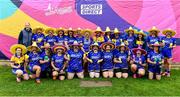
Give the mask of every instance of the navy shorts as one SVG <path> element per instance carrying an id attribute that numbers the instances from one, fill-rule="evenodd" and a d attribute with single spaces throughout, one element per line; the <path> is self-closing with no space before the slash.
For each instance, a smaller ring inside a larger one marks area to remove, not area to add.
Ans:
<path id="1" fill-rule="evenodd" d="M 148 65 L 148 71 L 156 74 L 161 74 L 161 66 L 159 65 Z"/>
<path id="2" fill-rule="evenodd" d="M 69 66 L 68 65 L 67 72 L 72 73 L 78 73 L 83 71 L 83 66 L 81 65 L 77 66 Z"/>

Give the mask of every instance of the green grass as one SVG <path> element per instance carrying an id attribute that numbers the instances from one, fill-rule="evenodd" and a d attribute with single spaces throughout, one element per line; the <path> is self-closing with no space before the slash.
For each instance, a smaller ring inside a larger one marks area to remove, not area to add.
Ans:
<path id="1" fill-rule="evenodd" d="M 34 80 L 24 81 L 21 83 L 16 83 L 14 74 L 13 76 L 9 67 L 4 67 L 0 66 L 0 96 L 35 96 L 33 95 L 40 96 L 112 96 L 129 96 L 133 95 L 140 96 L 150 96 L 148 95 L 155 96 L 172 96 L 170 95 L 176 96 L 180 96 L 180 70 L 172 70 L 172 77 L 170 78 L 164 78 L 163 77 L 161 81 L 153 80 L 149 80 L 145 78 L 141 79 L 133 79 L 130 77 L 127 79 L 118 79 L 114 78 L 110 79 L 104 79 L 102 78 L 98 79 L 94 79 L 86 78 L 82 80 L 107 80 L 112 81 L 113 86 L 111 87 L 100 87 L 84 88 L 80 87 L 80 79 L 67 80 L 63 81 L 57 81 L 59 80 L 54 81 L 50 79 L 42 79 L 42 83 L 40 84 L 36 84 L 35 85 Z"/>

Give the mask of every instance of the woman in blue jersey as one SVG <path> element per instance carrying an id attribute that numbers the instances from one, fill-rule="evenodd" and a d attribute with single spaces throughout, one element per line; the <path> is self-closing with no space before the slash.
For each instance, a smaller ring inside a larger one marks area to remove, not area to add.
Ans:
<path id="1" fill-rule="evenodd" d="M 68 59 L 66 54 L 65 53 L 67 50 L 65 46 L 63 45 L 56 45 L 58 46 L 54 46 L 53 49 L 54 53 L 55 53 L 52 57 L 51 65 L 53 69 L 52 76 L 53 76 L 53 80 L 56 80 L 58 76 L 59 80 L 64 80 L 65 78 L 65 70 L 67 62 L 66 63 L 67 59 Z"/>
<path id="2" fill-rule="evenodd" d="M 171 29 L 167 29 L 162 32 L 165 36 L 161 38 L 163 39 L 161 40 L 163 44 L 162 52 L 165 58 L 165 64 L 164 62 L 165 72 L 164 71 L 163 75 L 167 75 L 165 76 L 170 77 L 170 72 L 172 61 L 172 51 L 174 47 L 175 49 L 176 45 L 176 40 L 172 37 L 177 33 Z"/>
<path id="3" fill-rule="evenodd" d="M 43 48 L 44 43 L 44 39 L 45 37 L 43 31 L 44 33 L 44 29 L 40 27 L 38 27 L 34 29 L 33 30 L 32 42 L 36 42 L 39 48 Z"/>
<path id="4" fill-rule="evenodd" d="M 92 35 L 92 31 L 90 29 L 86 29 L 82 31 L 82 35 L 84 35 L 83 42 L 83 48 L 85 53 L 88 53 L 90 49 L 90 46 L 93 42 L 93 40 L 91 36 Z"/>
<path id="5" fill-rule="evenodd" d="M 74 42 L 74 43 L 70 45 L 70 48 L 72 49 L 68 50 L 67 54 L 68 52 L 68 57 L 69 63 L 67 67 L 67 78 L 69 79 L 73 79 L 75 74 L 77 74 L 78 78 L 82 78 L 80 79 L 84 78 L 83 67 L 83 61 L 85 58 L 84 52 L 80 49 L 80 48 L 83 46 L 77 43 L 79 42 L 75 41 Z"/>
<path id="6" fill-rule="evenodd" d="M 54 29 L 52 28 L 47 28 L 45 31 L 46 34 L 48 34 L 44 39 L 44 43 L 49 43 L 52 48 L 54 45 L 55 40 L 56 42 L 56 36 L 54 34 Z"/>
<path id="7" fill-rule="evenodd" d="M 161 30 L 157 29 L 154 25 L 148 32 L 149 32 L 149 36 L 148 34 L 146 41 L 147 45 L 147 51 L 149 52 L 153 51 L 152 45 L 156 42 L 159 42 L 160 44 L 161 41 L 158 35 L 160 31 Z"/>
<path id="8" fill-rule="evenodd" d="M 76 41 L 76 39 L 74 35 L 74 30 L 71 28 L 70 27 L 67 31 L 68 36 L 65 38 L 65 45 L 67 48 L 68 50 L 69 48 L 69 46 L 73 44 L 74 41 Z"/>
<path id="9" fill-rule="evenodd" d="M 104 78 L 112 78 L 114 74 L 113 71 L 113 66 L 114 66 L 113 62 L 114 54 L 113 56 L 113 51 L 115 47 L 116 46 L 112 43 L 110 42 L 106 42 L 102 44 L 101 47 L 103 51 L 102 53 L 102 57 L 103 61 L 102 59 L 102 64 L 101 68 L 102 72 Z"/>
<path id="10" fill-rule="evenodd" d="M 117 29 L 119 28 L 115 28 L 114 30 L 114 34 L 112 40 L 112 42 L 116 45 L 114 46 L 119 46 L 121 43 L 125 41 L 125 37 L 123 37 L 119 34 L 121 34 L 119 30 Z"/>
<path id="11" fill-rule="evenodd" d="M 45 43 L 44 45 L 44 49 L 40 55 L 40 61 L 41 73 L 41 77 L 45 78 L 49 76 L 50 78 L 51 76 L 51 69 L 50 64 L 52 52 L 50 46 L 50 44 L 49 43 Z"/>
<path id="12" fill-rule="evenodd" d="M 65 29 L 61 27 L 55 31 L 57 35 L 56 38 L 56 40 L 54 44 L 56 45 L 65 44 L 65 37 L 66 39 L 65 33 Z"/>
<path id="13" fill-rule="evenodd" d="M 127 35 L 125 39 L 125 43 L 128 47 L 130 50 L 135 47 L 135 38 L 136 40 L 135 34 L 134 36 L 135 30 L 131 27 L 130 27 L 124 31 L 128 34 Z"/>
<path id="14" fill-rule="evenodd" d="M 133 74 L 133 78 L 138 78 L 136 77 L 140 78 L 145 75 L 145 72 L 146 60 L 145 56 L 147 53 L 145 50 L 139 47 L 140 48 L 136 48 L 132 49 L 133 55 L 131 58 L 130 65 L 131 63 L 131 70 Z"/>
<path id="15" fill-rule="evenodd" d="M 28 53 L 29 57 L 29 69 L 32 74 L 31 73 L 30 78 L 36 78 L 36 83 L 40 83 L 41 82 L 40 79 L 41 69 L 39 59 L 40 61 L 40 57 L 39 52 L 42 50 L 37 46 L 36 42 L 33 42 L 33 44 L 31 46 L 27 47 L 28 51 L 30 51 L 29 55 Z"/>
<path id="16" fill-rule="evenodd" d="M 112 42 L 112 38 L 111 31 L 109 27 L 106 27 L 104 38 L 105 42 Z"/>
<path id="17" fill-rule="evenodd" d="M 21 82 L 21 76 L 24 80 L 28 80 L 29 78 L 28 74 L 27 73 L 26 66 L 27 68 L 27 61 L 28 57 L 29 56 L 25 55 L 26 51 L 27 51 L 25 46 L 20 44 L 15 44 L 11 46 L 10 51 L 13 55 L 11 58 L 11 62 L 10 65 L 12 69 L 12 73 L 16 75 L 16 80 L 17 82 Z"/>
<path id="18" fill-rule="evenodd" d="M 164 56 L 161 54 L 160 49 L 160 44 L 157 42 L 156 41 L 153 45 L 152 43 L 153 51 L 148 54 L 147 59 L 148 65 L 149 79 L 153 79 L 154 77 L 155 74 L 155 78 L 158 80 L 162 79 L 161 78 L 161 67 L 163 63 L 164 65 Z"/>
<path id="19" fill-rule="evenodd" d="M 75 32 L 75 37 L 77 42 L 81 45 L 83 45 L 83 38 L 84 38 L 82 34 L 82 31 L 84 31 L 80 28 L 78 28 Z"/>
<path id="20" fill-rule="evenodd" d="M 140 30 L 140 31 L 136 33 L 137 35 L 135 42 L 135 48 L 138 48 L 139 47 L 143 49 L 146 49 L 146 43 L 145 39 L 146 35 L 143 31 L 144 30 Z"/>
<path id="21" fill-rule="evenodd" d="M 88 54 L 86 59 L 88 60 L 89 64 L 88 63 L 88 68 L 89 76 L 92 78 L 99 78 L 100 76 L 100 63 L 104 60 L 102 58 L 102 54 L 99 46 L 98 43 L 95 43 L 91 45 L 90 48 L 91 50 Z"/>
<path id="22" fill-rule="evenodd" d="M 114 71 L 117 78 L 122 78 L 120 77 L 124 78 L 127 78 L 128 76 L 128 63 L 130 59 L 130 52 L 128 51 L 128 47 L 125 47 L 127 46 L 123 43 L 121 43 L 118 47 L 117 45 L 117 50 L 119 50 L 115 53 L 114 54 Z"/>

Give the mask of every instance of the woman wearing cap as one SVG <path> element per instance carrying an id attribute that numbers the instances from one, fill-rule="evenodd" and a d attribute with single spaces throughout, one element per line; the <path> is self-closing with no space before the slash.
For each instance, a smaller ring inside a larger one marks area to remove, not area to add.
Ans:
<path id="1" fill-rule="evenodd" d="M 66 62 L 68 59 L 66 54 L 65 53 L 67 50 L 65 46 L 61 45 L 57 45 L 53 47 L 53 50 L 55 54 L 54 54 L 52 58 L 51 65 L 53 69 L 52 76 L 53 76 L 53 80 L 54 80 L 58 79 L 56 78 L 59 77 L 59 80 L 64 80 L 65 78 L 65 70 L 64 72 L 66 65 L 67 62 Z"/>
<path id="2" fill-rule="evenodd" d="M 141 30 L 135 34 L 137 34 L 137 37 L 135 43 L 135 47 L 138 48 L 139 47 L 143 49 L 146 49 L 146 43 L 145 39 L 146 35 L 143 31 L 144 30 Z"/>
<path id="3" fill-rule="evenodd" d="M 56 30 L 56 34 L 57 34 L 55 43 L 54 44 L 56 45 L 65 44 L 65 40 L 66 36 L 65 35 L 64 36 L 65 32 L 64 28 L 60 28 Z"/>
<path id="4" fill-rule="evenodd" d="M 115 27 L 114 32 L 114 33 L 112 41 L 115 45 L 115 46 L 119 46 L 123 41 L 124 43 L 124 39 L 121 35 L 120 37 L 120 32 L 117 27 L 116 29 Z"/>
<path id="5" fill-rule="evenodd" d="M 149 35 L 146 40 L 148 49 L 148 53 L 149 52 L 153 51 L 152 45 L 156 42 L 160 42 L 159 43 L 161 42 L 159 36 L 158 35 L 160 31 L 161 30 L 157 29 L 154 25 L 148 32 L 149 32 Z"/>
<path id="6" fill-rule="evenodd" d="M 51 47 L 55 45 L 54 44 L 56 41 L 56 36 L 54 34 L 54 29 L 52 28 L 47 28 L 45 32 L 47 34 L 49 34 L 45 37 L 44 42 L 45 43 L 49 43 Z"/>
<path id="7" fill-rule="evenodd" d="M 12 68 L 12 73 L 16 75 L 16 80 L 17 82 L 21 82 L 21 78 L 22 76 L 24 80 L 28 80 L 29 78 L 29 77 L 26 71 L 27 63 L 28 56 L 24 54 L 26 53 L 26 47 L 24 45 L 18 44 L 14 44 L 16 45 L 11 46 L 10 51 L 13 55 L 11 58 L 11 62 L 10 64 Z"/>
<path id="8" fill-rule="evenodd" d="M 36 83 L 40 83 L 41 82 L 40 79 L 41 70 L 40 63 L 39 64 L 40 57 L 39 52 L 42 50 L 37 46 L 36 42 L 32 42 L 34 43 L 26 49 L 28 49 L 29 52 L 30 50 L 29 57 L 29 69 L 32 74 L 31 73 L 30 78 L 36 78 Z M 48 60 L 47 61 L 48 63 Z"/>
<path id="9" fill-rule="evenodd" d="M 90 48 L 91 50 L 88 54 L 86 59 L 87 59 L 89 63 L 88 66 L 89 75 L 91 78 L 95 78 L 93 77 L 98 78 L 99 78 L 100 74 L 100 63 L 103 61 L 102 56 L 101 49 L 100 51 L 98 43 L 95 43 L 91 45 Z"/>
<path id="10" fill-rule="evenodd" d="M 33 30 L 32 42 L 36 42 L 39 48 L 43 48 L 44 42 L 43 43 L 44 37 L 45 37 L 43 33 L 44 31 L 44 29 L 40 27 L 38 27 L 34 29 Z"/>
<path id="11" fill-rule="evenodd" d="M 113 68 L 114 64 L 113 66 L 113 60 L 114 56 L 113 55 L 113 51 L 115 47 L 115 45 L 114 44 L 110 42 L 105 42 L 107 43 L 103 43 L 101 46 L 102 50 L 103 50 L 102 55 L 102 60 L 103 58 L 101 69 L 103 73 L 103 77 L 105 78 L 109 78 L 107 77 L 112 78 L 114 74 L 113 73 Z"/>
<path id="12" fill-rule="evenodd" d="M 92 35 L 92 31 L 90 29 L 86 29 L 82 31 L 82 35 L 84 35 L 83 42 L 83 48 L 86 53 L 89 52 L 90 48 L 89 50 L 90 45 L 93 43 L 93 40 L 91 36 Z"/>
<path id="13" fill-rule="evenodd" d="M 98 43 L 100 46 L 104 41 L 103 33 L 100 27 L 96 27 L 98 28 L 94 31 L 95 36 L 94 34 L 93 41 Z"/>
<path id="14" fill-rule="evenodd" d="M 164 66 L 165 70 L 164 75 L 168 75 L 166 76 L 170 77 L 170 72 L 172 61 L 172 52 L 173 48 L 177 47 L 176 46 L 176 41 L 173 37 L 176 33 L 176 32 L 169 28 L 170 29 L 167 29 L 162 32 L 162 33 L 166 36 L 162 37 L 162 41 L 163 45 L 162 52 L 165 58 L 165 62 Z"/>
<path id="15" fill-rule="evenodd" d="M 120 77 L 127 78 L 128 76 L 128 63 L 130 59 L 130 52 L 128 51 L 128 47 L 123 43 L 120 44 L 122 45 L 117 46 L 118 53 L 117 51 L 114 55 L 114 63 L 115 63 L 114 67 L 114 71 L 117 78 L 122 78 Z"/>
<path id="16" fill-rule="evenodd" d="M 45 44 L 44 45 L 44 49 L 40 55 L 40 61 L 41 73 L 41 77 L 47 77 L 47 74 L 50 78 L 51 76 L 51 67 L 50 66 L 51 62 L 50 64 L 51 59 L 50 61 L 52 53 L 51 50 L 50 45 L 51 44 L 47 43 Z"/>
<path id="17" fill-rule="evenodd" d="M 69 46 L 72 45 L 75 40 L 76 42 L 76 39 L 74 35 L 74 30 L 71 28 L 70 27 L 67 31 L 68 35 L 65 39 L 65 45 L 69 50 Z"/>
<path id="18" fill-rule="evenodd" d="M 146 56 L 146 51 L 143 49 L 139 48 L 136 48 L 132 49 L 133 54 L 132 59 L 130 62 L 131 66 L 131 70 L 133 73 L 133 78 L 135 78 L 139 77 L 139 78 L 145 75 L 145 71 L 146 61 L 145 54 Z"/>
<path id="19" fill-rule="evenodd" d="M 125 43 L 128 47 L 130 50 L 135 47 L 135 38 L 136 40 L 135 34 L 134 36 L 135 31 L 132 27 L 128 27 L 130 28 L 125 30 L 125 31 L 127 34 L 126 38 L 124 39 L 126 40 Z"/>
<path id="20" fill-rule="evenodd" d="M 111 37 L 112 39 L 111 31 L 109 27 L 106 27 L 105 35 L 104 38 L 105 42 L 112 42 L 112 40 Z"/>
<path id="21" fill-rule="evenodd" d="M 75 42 L 69 47 L 73 47 L 69 50 L 68 51 L 68 55 L 69 63 L 67 69 L 68 78 L 67 76 L 68 79 L 73 79 L 75 74 L 77 74 L 78 78 L 82 78 L 80 79 L 84 78 L 83 69 L 83 61 L 85 58 L 84 52 L 80 49 L 82 46 L 83 45 L 80 45 L 77 41 L 73 41 Z"/>
<path id="22" fill-rule="evenodd" d="M 153 79 L 153 78 L 155 74 L 156 79 L 159 80 L 161 79 L 161 66 L 164 62 L 164 57 L 160 52 L 159 47 L 160 49 L 160 44 L 157 42 L 156 41 L 153 45 L 152 43 L 153 51 L 149 53 L 147 57 L 148 67 L 149 75 L 149 79 Z"/>

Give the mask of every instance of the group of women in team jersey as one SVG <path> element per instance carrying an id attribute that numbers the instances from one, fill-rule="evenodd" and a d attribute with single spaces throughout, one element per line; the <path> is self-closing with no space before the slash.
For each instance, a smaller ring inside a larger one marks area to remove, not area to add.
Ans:
<path id="1" fill-rule="evenodd" d="M 105 78 L 110 78 L 114 77 L 121 78 L 128 78 L 129 74 L 132 74 L 133 78 L 140 78 L 147 74 L 149 79 L 154 79 L 160 80 L 162 75 L 165 76 L 170 77 L 170 68 L 172 61 L 172 49 L 176 46 L 176 42 L 173 36 L 177 33 L 171 29 L 167 29 L 162 31 L 162 36 L 159 35 L 161 31 L 155 27 L 152 27 L 149 31 L 145 33 L 141 30 L 134 29 L 130 27 L 124 31 L 119 31 L 117 27 L 112 31 L 108 26 L 104 32 L 98 26 L 96 30 L 84 29 L 79 28 L 75 30 L 71 28 L 67 29 L 59 28 L 60 29 L 47 28 L 45 31 L 42 27 L 38 27 L 34 29 L 33 28 L 32 45 L 26 48 L 24 45 L 18 44 L 13 45 L 9 50 L 14 54 L 11 58 L 11 63 L 12 71 L 16 76 L 17 82 L 21 82 L 22 79 L 27 80 L 30 78 L 35 79 L 36 83 L 41 83 L 40 78 L 50 76 L 54 80 L 58 79 L 60 80 L 69 79 L 73 79 L 75 75 L 79 78 L 83 79 L 86 71 L 91 78 L 98 78 L 101 76 Z M 28 67 L 30 74 L 26 71 Z"/>

